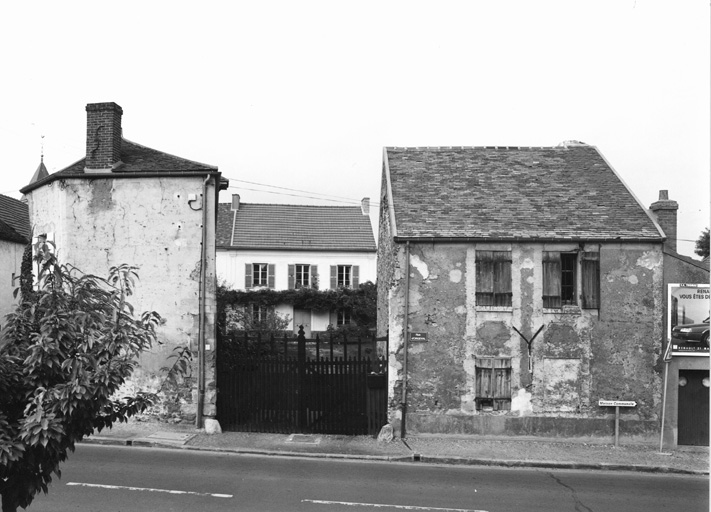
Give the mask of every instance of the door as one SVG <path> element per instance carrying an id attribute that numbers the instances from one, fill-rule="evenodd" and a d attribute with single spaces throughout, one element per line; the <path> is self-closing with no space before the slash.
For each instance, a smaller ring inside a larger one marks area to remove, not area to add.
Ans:
<path id="1" fill-rule="evenodd" d="M 311 338 L 311 310 L 305 309 L 294 309 L 294 334 L 298 334 L 300 325 L 303 325 L 304 330 L 304 334 L 306 338 Z"/>
<path id="2" fill-rule="evenodd" d="M 709 371 L 701 370 L 679 370 L 678 405 L 678 445 L 709 446 Z"/>

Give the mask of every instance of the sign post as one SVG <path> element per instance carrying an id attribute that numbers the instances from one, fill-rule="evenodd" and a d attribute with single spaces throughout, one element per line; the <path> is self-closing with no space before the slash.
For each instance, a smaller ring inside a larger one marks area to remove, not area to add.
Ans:
<path id="1" fill-rule="evenodd" d="M 619 411 L 620 407 L 634 407 L 637 405 L 635 401 L 608 400 L 599 400 L 598 406 L 603 407 L 615 407 L 615 447 L 619 447 Z"/>

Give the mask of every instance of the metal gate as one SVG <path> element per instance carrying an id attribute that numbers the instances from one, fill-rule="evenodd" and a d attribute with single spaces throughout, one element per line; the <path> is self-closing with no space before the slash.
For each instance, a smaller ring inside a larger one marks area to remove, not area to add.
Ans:
<path id="1" fill-rule="evenodd" d="M 709 371 L 701 370 L 679 370 L 678 407 L 678 445 L 709 446 Z"/>
<path id="2" fill-rule="evenodd" d="M 374 340 L 352 341 L 331 338 L 323 344 L 320 339 L 306 340 L 302 330 L 296 340 L 251 338 L 246 333 L 241 337 L 224 337 L 218 343 L 217 386 L 218 390 L 217 417 L 224 430 L 275 433 L 309 433 L 363 435 L 376 435 L 387 420 L 387 379 L 384 360 L 375 358 Z"/>

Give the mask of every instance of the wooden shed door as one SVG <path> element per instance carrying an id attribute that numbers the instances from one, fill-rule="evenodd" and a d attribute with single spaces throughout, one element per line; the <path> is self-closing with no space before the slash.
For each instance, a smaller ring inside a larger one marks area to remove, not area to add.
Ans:
<path id="1" fill-rule="evenodd" d="M 298 334 L 300 324 L 303 325 L 305 336 L 307 338 L 311 338 L 311 321 L 312 311 L 303 309 L 294 309 L 294 333 Z"/>
<path id="2" fill-rule="evenodd" d="M 709 446 L 709 371 L 699 370 L 679 370 L 678 405 L 678 445 Z"/>

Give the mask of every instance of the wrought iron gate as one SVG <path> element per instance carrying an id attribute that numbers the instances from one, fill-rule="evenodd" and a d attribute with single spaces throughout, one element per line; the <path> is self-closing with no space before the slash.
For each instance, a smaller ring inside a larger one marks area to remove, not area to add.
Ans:
<path id="1" fill-rule="evenodd" d="M 217 409 L 218 419 L 224 430 L 275 433 L 309 433 L 363 435 L 376 435 L 387 420 L 387 379 L 384 361 L 376 359 L 373 341 L 330 340 L 323 344 L 318 338 L 306 341 L 302 330 L 297 340 L 251 340 L 247 337 L 241 340 L 234 337 L 221 339 L 218 346 L 217 382 L 218 392 Z M 228 351 L 224 348 L 229 344 L 242 345 L 241 349 Z"/>

